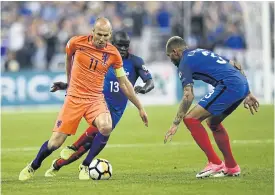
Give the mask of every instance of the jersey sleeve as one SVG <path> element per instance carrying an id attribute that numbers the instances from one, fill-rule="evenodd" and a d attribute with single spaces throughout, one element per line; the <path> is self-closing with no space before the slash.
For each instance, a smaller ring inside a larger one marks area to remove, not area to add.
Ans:
<path id="1" fill-rule="evenodd" d="M 179 66 L 178 72 L 180 80 L 182 84 L 183 89 L 186 85 L 190 84 L 193 84 L 194 82 L 192 76 L 192 71 L 190 67 L 187 63 L 181 62 Z"/>
<path id="2" fill-rule="evenodd" d="M 135 69 L 139 77 L 142 77 L 140 78 L 144 81 L 142 82 L 145 82 L 150 79 L 152 79 L 152 77 L 149 71 L 145 65 L 145 64 L 142 58 L 138 57 L 137 56 L 134 64 L 135 65 Z"/>
<path id="3" fill-rule="evenodd" d="M 74 54 L 76 50 L 76 44 L 77 36 L 72 37 L 67 43 L 66 48 L 66 54 L 69 56 L 75 55 Z"/>

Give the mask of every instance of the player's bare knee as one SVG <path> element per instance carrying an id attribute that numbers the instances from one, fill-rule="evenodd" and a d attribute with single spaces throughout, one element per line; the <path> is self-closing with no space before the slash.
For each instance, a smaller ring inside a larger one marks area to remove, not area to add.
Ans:
<path id="1" fill-rule="evenodd" d="M 188 114 L 184 116 L 183 120 L 184 120 L 192 118 L 194 118 L 190 115 Z"/>
<path id="2" fill-rule="evenodd" d="M 48 142 L 48 149 L 52 150 L 56 150 L 57 149 L 63 144 L 66 139 L 67 135 L 62 133 L 56 132 L 55 131 Z"/>
<path id="3" fill-rule="evenodd" d="M 194 116 L 188 115 L 186 115 L 183 119 L 184 124 L 188 127 L 191 125 L 196 124 L 200 124 L 202 121 L 198 119 L 193 117 Z"/>
<path id="4" fill-rule="evenodd" d="M 107 126 L 104 126 L 100 129 L 99 130 L 102 135 L 106 136 L 110 135 L 111 131 L 112 131 L 112 127 L 109 125 L 105 125 Z"/>
<path id="5" fill-rule="evenodd" d="M 102 121 L 100 122 L 99 123 L 99 127 L 98 125 L 99 132 L 103 135 L 107 136 L 111 133 L 112 129 L 112 123 L 107 121 Z"/>
<path id="6" fill-rule="evenodd" d="M 48 145 L 48 149 L 52 150 L 56 150 L 57 149 L 64 143 L 65 139 L 62 137 L 53 137 L 49 140 Z"/>
<path id="7" fill-rule="evenodd" d="M 200 118 L 200 116 L 195 113 L 189 112 L 191 113 L 189 113 L 183 118 L 186 119 L 192 119 L 201 121 Z"/>
<path id="8" fill-rule="evenodd" d="M 186 121 L 195 120 L 201 122 L 201 120 L 197 117 L 196 117 L 191 114 L 187 114 L 183 119 L 183 120 L 186 124 Z"/>
<path id="9" fill-rule="evenodd" d="M 62 144 L 60 141 L 56 140 L 49 140 L 48 144 L 48 148 L 49 150 L 53 150 L 53 151 L 59 148 Z"/>

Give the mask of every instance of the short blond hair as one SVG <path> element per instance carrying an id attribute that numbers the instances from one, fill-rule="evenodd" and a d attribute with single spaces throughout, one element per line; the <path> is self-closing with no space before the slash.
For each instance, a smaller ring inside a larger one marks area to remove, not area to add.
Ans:
<path id="1" fill-rule="evenodd" d="M 182 38 L 178 36 L 174 36 L 172 37 L 167 41 L 166 48 L 166 52 L 170 52 L 169 53 L 174 49 L 179 48 L 187 48 L 187 45 L 183 38 Z"/>

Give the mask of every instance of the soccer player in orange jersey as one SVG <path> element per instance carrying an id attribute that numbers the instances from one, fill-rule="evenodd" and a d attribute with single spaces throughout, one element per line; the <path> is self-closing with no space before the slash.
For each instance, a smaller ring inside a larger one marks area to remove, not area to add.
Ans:
<path id="1" fill-rule="evenodd" d="M 66 47 L 66 68 L 68 88 L 66 97 L 62 108 L 57 118 L 51 138 L 42 145 L 35 159 L 20 172 L 19 179 L 22 181 L 30 179 L 41 165 L 42 161 L 63 144 L 68 135 L 74 135 L 82 117 L 84 117 L 89 124 L 95 126 L 99 131 L 97 135 L 94 139 L 93 150 L 90 150 L 86 158 L 82 164 L 83 168 L 79 176 L 80 179 L 87 179 L 88 173 L 88 166 L 93 157 L 100 152 L 105 145 L 112 130 L 112 120 L 102 92 L 104 81 L 104 77 L 111 64 L 115 71 L 121 89 L 131 102 L 138 108 L 140 116 L 147 127 L 148 121 L 146 112 L 135 94 L 134 89 L 132 85 L 127 78 L 122 65 L 122 59 L 117 49 L 109 42 L 112 32 L 112 27 L 108 19 L 104 18 L 98 18 L 95 23 L 93 28 L 92 35 L 86 36 L 76 36 L 70 39 Z"/>

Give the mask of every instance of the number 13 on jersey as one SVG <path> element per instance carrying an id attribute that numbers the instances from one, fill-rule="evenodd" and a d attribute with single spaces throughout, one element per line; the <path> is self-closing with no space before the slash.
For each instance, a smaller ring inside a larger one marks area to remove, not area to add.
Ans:
<path id="1" fill-rule="evenodd" d="M 115 81 L 110 81 L 110 91 L 113 92 L 119 92 L 119 83 Z"/>

